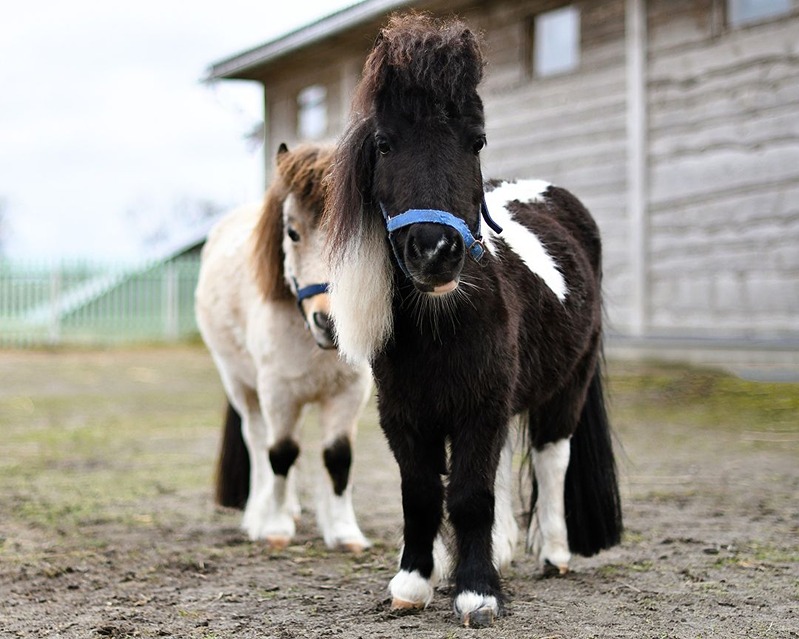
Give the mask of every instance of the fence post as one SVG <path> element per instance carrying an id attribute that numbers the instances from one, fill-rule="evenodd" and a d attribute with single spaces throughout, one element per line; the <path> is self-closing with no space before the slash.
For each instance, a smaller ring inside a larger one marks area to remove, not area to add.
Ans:
<path id="1" fill-rule="evenodd" d="M 61 335 L 61 300 L 62 278 L 63 277 L 61 264 L 53 267 L 50 274 L 50 307 L 51 313 L 49 329 L 49 341 L 52 346 L 60 343 Z"/>
<path id="2" fill-rule="evenodd" d="M 179 293 L 179 285 L 177 267 L 174 261 L 170 261 L 165 264 L 165 336 L 168 341 L 176 341 L 178 337 Z"/>

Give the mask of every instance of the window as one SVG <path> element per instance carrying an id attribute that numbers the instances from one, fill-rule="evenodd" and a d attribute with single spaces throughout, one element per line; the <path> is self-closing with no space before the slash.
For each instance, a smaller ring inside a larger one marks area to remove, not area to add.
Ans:
<path id="1" fill-rule="evenodd" d="M 792 8 L 792 0 L 727 0 L 728 21 L 730 25 L 734 27 L 741 26 L 779 16 L 790 12 Z"/>
<path id="2" fill-rule="evenodd" d="M 324 137 L 327 133 L 328 124 L 327 119 L 327 89 L 321 85 L 312 85 L 299 92 L 297 99 L 297 136 L 302 139 L 313 140 Z"/>
<path id="3" fill-rule="evenodd" d="M 556 75 L 573 71 L 579 66 L 580 50 L 580 12 L 575 6 L 566 6 L 558 9 L 539 14 L 534 18 L 533 35 L 533 72 L 535 77 L 544 77 Z"/>

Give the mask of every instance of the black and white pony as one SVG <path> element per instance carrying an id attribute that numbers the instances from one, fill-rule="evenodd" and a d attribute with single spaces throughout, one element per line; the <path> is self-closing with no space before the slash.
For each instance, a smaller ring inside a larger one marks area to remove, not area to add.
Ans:
<path id="1" fill-rule="evenodd" d="M 351 497 L 350 470 L 357 420 L 371 392 L 371 375 L 367 366 L 350 366 L 336 355 L 327 291 L 328 267 L 323 257 L 323 234 L 319 227 L 324 201 L 323 180 L 332 162 L 332 148 L 307 145 L 289 151 L 282 144 L 276 158 L 276 173 L 263 202 L 229 212 L 212 230 L 203 250 L 200 274 L 195 296 L 198 327 L 218 369 L 229 403 L 217 476 L 217 501 L 224 506 L 245 507 L 242 526 L 252 540 L 264 540 L 273 547 L 283 547 L 292 540 L 300 507 L 295 486 L 295 461 L 299 453 L 298 429 L 305 406 L 318 403 L 323 432 L 323 459 L 327 472 L 320 488 L 317 519 L 327 546 L 358 552 L 369 544 L 356 523 Z"/>
<path id="2" fill-rule="evenodd" d="M 424 15 L 394 16 L 377 38 L 354 98 L 352 118 L 339 146 L 331 176 L 325 215 L 332 268 L 331 304 L 341 353 L 352 361 L 371 361 L 377 387 L 380 422 L 400 469 L 404 520 L 404 544 L 398 572 L 389 585 L 393 608 L 424 608 L 432 599 L 436 580 L 450 571 L 440 542 L 444 505 L 454 533 L 454 611 L 464 625 L 488 625 L 503 609 L 499 570 L 511 560 L 517 533 L 510 500 L 514 426 L 523 425 L 532 461 L 534 485 L 527 542 L 542 567 L 566 573 L 572 552 L 589 556 L 620 541 L 622 522 L 612 445 L 601 385 L 601 253 L 598 229 L 588 211 L 568 191 L 537 181 L 483 183 L 479 154 L 486 141 L 482 103 L 477 91 L 483 65 L 477 37 L 459 20 L 440 22 Z"/>

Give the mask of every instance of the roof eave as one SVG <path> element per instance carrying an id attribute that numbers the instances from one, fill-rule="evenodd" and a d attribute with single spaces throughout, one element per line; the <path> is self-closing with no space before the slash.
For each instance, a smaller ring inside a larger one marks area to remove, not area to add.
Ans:
<path id="1" fill-rule="evenodd" d="M 253 79 L 255 69 L 269 64 L 288 54 L 318 42 L 380 16 L 386 12 L 413 3 L 413 0 L 366 0 L 357 4 L 350 6 L 279 38 L 247 51 L 213 64 L 209 69 L 205 79 L 209 81 L 224 79 Z"/>

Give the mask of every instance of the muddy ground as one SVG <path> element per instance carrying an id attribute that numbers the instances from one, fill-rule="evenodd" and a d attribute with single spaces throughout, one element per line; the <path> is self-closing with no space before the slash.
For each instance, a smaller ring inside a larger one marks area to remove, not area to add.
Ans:
<path id="1" fill-rule="evenodd" d="M 489 629 L 462 629 L 455 624 L 447 587 L 440 588 L 430 608 L 418 614 L 398 615 L 389 611 L 386 587 L 395 567 L 401 522 L 397 473 L 370 407 L 361 424 L 354 471 L 356 511 L 373 548 L 358 557 L 327 551 L 318 535 L 313 516 L 313 477 L 321 471 L 316 424 L 306 424 L 301 467 L 306 508 L 295 543 L 279 553 L 247 541 L 238 528 L 240 513 L 214 507 L 211 486 L 222 408 L 221 386 L 202 346 L 116 351 L 0 352 L 0 638 L 12 637 L 359 638 L 492 638 L 575 639 L 595 637 L 676 638 L 741 637 L 799 637 L 799 385 L 755 384 L 712 372 L 673 366 L 611 362 L 612 413 L 618 434 L 626 532 L 622 545 L 590 559 L 576 558 L 569 576 L 543 578 L 523 551 L 503 579 L 510 600 L 506 615 Z"/>

